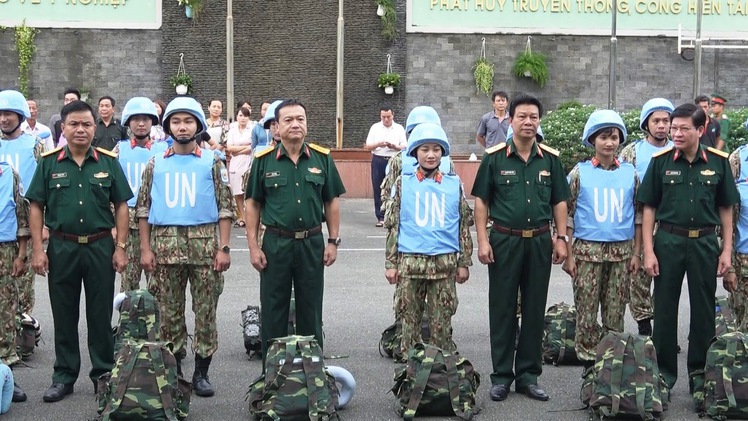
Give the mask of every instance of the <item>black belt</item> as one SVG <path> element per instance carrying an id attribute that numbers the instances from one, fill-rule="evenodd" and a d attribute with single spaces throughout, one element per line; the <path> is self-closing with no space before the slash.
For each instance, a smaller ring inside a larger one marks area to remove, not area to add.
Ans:
<path id="1" fill-rule="evenodd" d="M 0 248 L 4 247 L 13 246 L 17 246 L 17 241 L 9 241 L 7 242 L 0 242 Z"/>
<path id="2" fill-rule="evenodd" d="M 658 229 L 667 232 L 677 235 L 690 238 L 698 238 L 715 233 L 715 228 L 714 226 L 702 228 L 687 228 L 674 225 L 668 223 L 664 223 L 660 222 Z"/>
<path id="3" fill-rule="evenodd" d="M 550 223 L 538 228 L 532 229 L 522 230 L 506 228 L 501 226 L 494 222 L 492 228 L 498 232 L 509 235 L 513 236 L 517 236 L 525 238 L 531 238 L 547 232 L 550 230 Z"/>
<path id="4" fill-rule="evenodd" d="M 283 230 L 275 227 L 269 226 L 266 227 L 266 232 L 273 233 L 281 237 L 288 238 L 292 238 L 298 240 L 304 239 L 320 233 L 322 229 L 321 225 L 307 230 L 299 230 L 293 231 Z"/>
<path id="5" fill-rule="evenodd" d="M 89 244 L 106 237 L 107 235 L 111 235 L 111 231 L 103 231 L 96 234 L 84 235 L 78 235 L 63 233 L 64 232 L 50 230 L 50 235 L 54 237 L 60 238 L 67 241 L 75 242 L 79 244 Z"/>

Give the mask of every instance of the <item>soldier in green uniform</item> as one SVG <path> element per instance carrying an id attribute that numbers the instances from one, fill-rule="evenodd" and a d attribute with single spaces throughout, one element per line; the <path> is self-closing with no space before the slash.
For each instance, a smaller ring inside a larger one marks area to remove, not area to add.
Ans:
<path id="1" fill-rule="evenodd" d="M 697 370 L 703 372 L 708 346 L 715 333 L 715 306 L 716 274 L 723 275 L 730 269 L 733 240 L 733 205 L 738 202 L 739 197 L 725 152 L 699 144 L 699 138 L 705 130 L 706 118 L 705 112 L 694 104 L 685 104 L 676 108 L 671 115 L 671 133 L 675 148 L 669 148 L 655 154 L 637 194 L 637 200 L 644 205 L 642 226 L 645 270 L 654 278 L 654 327 L 653 338 L 660 370 L 668 387 L 672 388 L 677 378 L 677 361 L 678 307 L 684 273 L 688 280 L 690 309 L 689 344 L 687 362 L 691 394 L 703 381 L 703 374 L 694 376 Z M 721 254 L 715 228 L 718 224 L 722 227 L 723 247 Z M 656 236 L 652 236 L 656 220 L 659 224 Z"/>
<path id="2" fill-rule="evenodd" d="M 263 359 L 269 340 L 287 335 L 292 284 L 294 288 L 296 306 L 297 334 L 315 336 L 319 344 L 323 346 L 322 323 L 322 310 L 324 286 L 324 266 L 331 266 L 337 258 L 337 248 L 340 243 L 339 232 L 339 196 L 346 192 L 328 149 L 306 142 L 307 128 L 306 109 L 299 101 L 291 99 L 277 105 L 275 112 L 281 142 L 274 147 L 255 154 L 248 185 L 244 188 L 247 214 L 247 234 L 251 263 L 260 273 L 260 297 L 262 309 L 262 329 Z M 266 226 L 262 247 L 258 245 L 257 236 L 260 222 Z M 324 241 L 321 224 L 326 221 L 329 238 Z"/>
<path id="3" fill-rule="evenodd" d="M 72 392 L 80 370 L 80 357 L 78 327 L 81 287 L 85 288 L 87 330 L 92 367 L 89 375 L 95 386 L 98 376 L 112 370 L 114 356 L 111 323 L 115 273 L 123 271 L 127 263 L 126 246 L 128 222 L 127 200 L 132 197 L 132 192 L 115 155 L 108 151 L 91 147 L 95 129 L 95 114 L 90 105 L 79 100 L 66 105 L 61 111 L 62 131 L 69 144 L 44 154 L 25 197 L 30 201 L 30 227 L 34 250 L 32 266 L 36 273 L 42 276 L 49 275 L 49 294 L 54 323 L 55 359 L 53 382 L 44 395 L 44 402 L 59 401 Z M 42 232 L 45 219 L 50 231 L 49 243 L 45 254 L 42 239 Z M 116 243 L 111 234 L 111 229 L 117 225 Z M 110 210 L 114 204 L 115 214 Z"/>
<path id="4" fill-rule="evenodd" d="M 568 237 L 564 234 L 551 238 L 550 223 L 552 218 L 559 233 L 566 233 L 567 209 L 566 200 L 570 197 L 569 187 L 557 151 L 535 140 L 542 113 L 542 105 L 536 97 L 522 94 L 512 99 L 509 110 L 513 139 L 488 149 L 482 159 L 472 192 L 475 197 L 475 222 L 477 227 L 478 257 L 489 268 L 489 313 L 491 352 L 493 367 L 490 395 L 494 401 L 506 400 L 511 383 L 516 381 L 516 390 L 538 400 L 546 401 L 550 398 L 538 384 L 538 378 L 542 372 L 541 345 L 544 323 L 544 314 L 550 277 L 551 263 L 560 264 L 566 259 Z M 515 337 L 517 326 L 515 315 L 518 290 L 522 293 L 521 309 L 523 324 L 515 357 L 514 341 L 506 339 Z M 490 217 L 493 222 L 490 237 L 484 228 Z"/>
<path id="5" fill-rule="evenodd" d="M 150 159 L 143 172 L 142 182 L 138 196 L 136 215 L 139 219 L 141 262 L 144 269 L 152 273 L 148 288 L 158 301 L 162 320 L 161 327 L 162 339 L 174 343 L 174 355 L 178 361 L 178 370 L 181 375 L 181 360 L 186 356 L 187 330 L 185 319 L 186 286 L 189 280 L 195 324 L 193 347 L 195 354 L 195 369 L 192 380 L 196 395 L 206 397 L 213 396 L 215 392 L 208 376 L 208 370 L 218 346 L 216 319 L 217 304 L 225 283 L 221 273 L 230 267 L 230 231 L 235 213 L 233 197 L 228 186 L 228 173 L 222 161 L 211 151 L 197 147 L 197 136 L 207 127 L 202 109 L 195 99 L 187 97 L 178 97 L 170 102 L 164 113 L 164 131 L 174 139 L 172 147 Z"/>
<path id="6" fill-rule="evenodd" d="M 723 150 L 727 151 L 730 139 L 729 138 L 731 127 L 731 123 L 728 116 L 723 112 L 725 111 L 726 99 L 719 95 L 716 94 L 712 95 L 711 104 L 712 117 L 719 122 L 720 128 L 720 136 L 724 143 Z"/>

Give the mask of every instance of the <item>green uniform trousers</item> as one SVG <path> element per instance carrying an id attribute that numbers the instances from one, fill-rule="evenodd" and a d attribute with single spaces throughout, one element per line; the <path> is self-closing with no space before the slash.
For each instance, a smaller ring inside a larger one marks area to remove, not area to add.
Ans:
<path id="1" fill-rule="evenodd" d="M 654 238 L 654 251 L 658 259 L 660 275 L 654 278 L 654 325 L 653 340 L 657 353 L 658 366 L 668 386 L 672 388 L 677 379 L 677 344 L 679 301 L 684 274 L 687 274 L 690 308 L 689 341 L 687 359 L 688 373 L 704 369 L 707 351 L 711 340 L 715 334 L 715 305 L 716 275 L 720 250 L 715 234 L 693 239 L 665 232 L 660 230 Z"/>
<path id="2" fill-rule="evenodd" d="M 263 346 L 263 361 L 271 339 L 287 336 L 292 285 L 294 289 L 296 312 L 296 334 L 301 335 L 314 335 L 320 346 L 323 347 L 322 321 L 322 312 L 324 285 L 324 272 L 323 257 L 325 242 L 322 233 L 303 239 L 283 238 L 268 230 L 264 235 L 262 246 L 267 262 L 266 268 L 260 273 L 261 335 Z"/>
<path id="3" fill-rule="evenodd" d="M 78 328 L 81 288 L 85 288 L 85 300 L 88 346 L 92 367 L 88 377 L 95 381 L 101 375 L 111 370 L 114 362 L 113 339 L 111 325 L 115 275 L 112 260 L 114 249 L 114 241 L 111 235 L 89 244 L 79 244 L 54 237 L 50 237 L 47 252 L 49 263 L 49 294 L 54 323 L 55 361 L 54 366 L 53 383 L 73 384 L 77 380 L 81 365 Z"/>
<path id="4" fill-rule="evenodd" d="M 532 238 L 524 238 L 500 233 L 494 230 L 490 235 L 490 243 L 493 250 L 494 262 L 488 265 L 489 273 L 489 314 L 491 353 L 493 369 L 491 383 L 509 386 L 515 379 L 518 389 L 536 383 L 542 371 L 542 341 L 545 309 L 551 269 L 552 249 L 551 236 L 548 232 Z M 522 303 L 521 309 L 522 327 L 515 357 L 515 339 L 517 327 L 516 311 L 518 292 L 521 291 Z"/>

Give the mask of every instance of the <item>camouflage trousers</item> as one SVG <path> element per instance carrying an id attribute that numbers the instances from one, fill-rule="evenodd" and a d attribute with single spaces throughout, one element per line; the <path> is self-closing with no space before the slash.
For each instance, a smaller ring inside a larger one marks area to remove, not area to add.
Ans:
<path id="1" fill-rule="evenodd" d="M 120 274 L 120 278 L 121 282 L 120 291 L 123 292 L 139 289 L 143 271 L 140 261 L 141 257 L 140 246 L 140 237 L 139 230 L 134 228 L 130 228 L 127 241 L 127 247 L 128 263 L 124 272 Z M 146 272 L 146 283 L 151 275 Z"/>
<path id="2" fill-rule="evenodd" d="M 748 255 L 742 254 L 737 254 L 737 258 L 735 264 L 735 268 L 737 276 L 737 290 L 729 294 L 729 301 L 735 315 L 736 324 L 739 330 L 745 332 L 748 327 L 748 318 L 746 313 L 748 305 Z"/>
<path id="3" fill-rule="evenodd" d="M 651 293 L 652 278 L 647 275 L 643 267 L 639 271 L 629 274 L 630 280 L 630 296 L 629 307 L 631 314 L 636 322 L 653 318 L 653 296 Z"/>
<path id="4" fill-rule="evenodd" d="M 31 241 L 27 241 L 27 260 L 25 264 L 25 273 L 20 277 L 15 278 L 19 296 L 19 303 L 18 310 L 19 314 L 24 313 L 31 315 L 35 304 L 35 287 L 34 283 L 35 277 L 35 273 L 30 264 L 32 257 L 33 250 Z"/>
<path id="5" fill-rule="evenodd" d="M 596 349 L 601 339 L 610 331 L 623 332 L 625 308 L 629 297 L 628 285 L 629 281 L 625 260 L 617 262 L 595 262 L 577 261 L 577 276 L 573 281 L 573 289 L 577 318 L 575 349 L 579 360 L 594 361 L 596 354 Z M 598 307 L 601 313 L 602 327 L 598 323 Z"/>
<path id="6" fill-rule="evenodd" d="M 12 268 L 16 253 L 16 247 L 12 245 L 0 246 L 0 313 L 2 322 L 0 324 L 0 362 L 9 366 L 13 365 L 21 360 L 16 348 L 17 328 L 17 314 L 19 311 L 19 298 L 17 286 L 17 278 L 13 278 L 11 275 Z"/>
<path id="7" fill-rule="evenodd" d="M 400 288 L 399 312 L 402 323 L 402 333 L 401 348 L 403 355 L 407 355 L 408 350 L 412 348 L 414 344 L 422 341 L 421 334 L 421 325 L 426 301 L 428 301 L 427 311 L 431 336 L 429 343 L 434 346 L 451 351 L 455 349 L 452 339 L 451 317 L 455 314 L 458 303 L 455 281 L 455 276 L 453 272 L 448 278 L 440 280 L 425 280 L 421 278 L 406 277 L 401 275 L 398 284 L 403 284 Z"/>
<path id="8" fill-rule="evenodd" d="M 219 298 L 223 290 L 224 282 L 223 274 L 217 272 L 209 265 L 168 264 L 157 266 L 150 278 L 148 290 L 158 299 L 161 316 L 161 339 L 174 343 L 174 355 L 186 355 L 187 328 L 185 321 L 186 288 L 189 280 L 192 299 L 192 308 L 195 318 L 194 338 L 191 349 L 198 355 L 204 358 L 210 357 L 218 348 L 216 317 L 216 311 Z"/>

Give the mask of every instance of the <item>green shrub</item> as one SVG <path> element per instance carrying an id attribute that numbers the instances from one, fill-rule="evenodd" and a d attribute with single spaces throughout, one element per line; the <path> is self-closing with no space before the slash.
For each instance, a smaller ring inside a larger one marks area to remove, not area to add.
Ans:
<path id="1" fill-rule="evenodd" d="M 739 108 L 741 109 L 729 110 L 725 110 L 731 123 L 731 129 L 728 138 L 728 150 L 733 151 L 742 145 L 748 143 L 748 131 L 745 127 L 745 123 L 748 116 L 748 108 Z"/>

